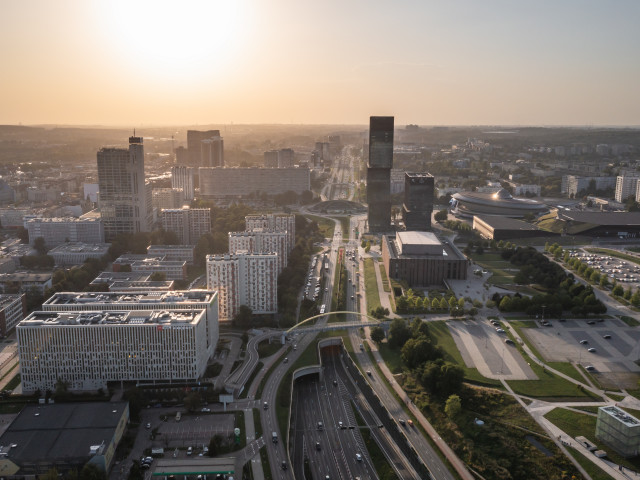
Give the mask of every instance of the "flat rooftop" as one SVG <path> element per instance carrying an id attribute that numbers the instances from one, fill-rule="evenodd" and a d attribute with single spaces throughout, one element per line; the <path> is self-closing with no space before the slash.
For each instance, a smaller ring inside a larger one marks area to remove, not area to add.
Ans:
<path id="1" fill-rule="evenodd" d="M 494 229 L 512 230 L 529 231 L 538 231 L 538 228 L 526 222 L 507 217 L 499 216 L 479 216 L 477 215 L 473 218 L 477 218 Z"/>
<path id="2" fill-rule="evenodd" d="M 134 293 L 113 291 L 109 292 L 57 292 L 44 302 L 43 306 L 78 305 L 105 304 L 116 303 L 120 305 L 127 304 L 146 304 L 153 305 L 165 303 L 172 303 L 197 304 L 210 303 L 216 295 L 215 291 L 203 290 L 189 290 L 187 291 L 162 291 L 138 292 Z"/>
<path id="3" fill-rule="evenodd" d="M 133 281 L 137 282 L 148 281 L 150 276 L 154 273 L 150 271 L 148 272 L 139 271 L 135 272 L 110 272 L 106 271 L 100 273 L 90 284 L 103 283 L 111 283 L 117 280 L 124 281 Z"/>
<path id="4" fill-rule="evenodd" d="M 87 403 L 75 403 L 36 405 L 26 405 L 0 438 L 0 445 L 7 448 L 7 457 L 20 465 L 58 459 L 66 461 L 88 459 L 91 446 L 109 445 L 128 405 L 128 402 L 91 402 Z"/>
<path id="5" fill-rule="evenodd" d="M 607 226 L 634 226 L 636 227 L 640 225 L 640 212 L 591 212 L 569 211 L 563 211 L 559 210 L 557 215 L 560 220 L 570 221 Z"/>
<path id="6" fill-rule="evenodd" d="M 399 238 L 403 245 L 440 245 L 441 243 L 439 239 L 432 232 L 414 231 L 406 231 L 402 232 L 399 232 L 395 235 Z"/>
<path id="7" fill-rule="evenodd" d="M 91 326 L 98 327 L 108 325 L 187 325 L 197 320 L 205 310 L 203 308 L 192 310 L 173 310 L 169 311 L 157 310 L 145 310 L 95 311 L 70 312 L 38 311 L 33 312 L 18 324 L 18 328 L 23 327 L 75 326 Z"/>
<path id="8" fill-rule="evenodd" d="M 599 411 L 600 410 L 615 418 L 626 426 L 629 427 L 640 427 L 640 420 L 631 415 L 619 408 L 615 406 L 608 406 L 606 407 L 600 407 Z"/>
<path id="9" fill-rule="evenodd" d="M 63 243 L 54 248 L 49 251 L 49 254 L 56 253 L 102 253 L 106 254 L 111 245 L 110 243 L 93 244 L 83 243 Z"/>

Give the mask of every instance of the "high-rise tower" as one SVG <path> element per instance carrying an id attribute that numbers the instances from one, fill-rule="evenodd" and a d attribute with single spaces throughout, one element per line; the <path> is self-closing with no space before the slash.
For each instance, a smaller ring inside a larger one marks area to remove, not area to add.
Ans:
<path id="1" fill-rule="evenodd" d="M 434 189 L 434 177 L 427 173 L 413 173 L 405 172 L 405 184 L 404 199 L 402 213 L 405 226 L 407 230 L 420 231 L 426 231 L 431 229 L 431 215 L 433 211 Z"/>
<path id="2" fill-rule="evenodd" d="M 150 231 L 153 218 L 151 186 L 145 183 L 143 138 L 132 136 L 129 140 L 129 149 L 115 148 L 102 148 L 97 154 L 99 197 L 99 208 L 104 226 L 105 240 L 110 241 L 117 235 L 121 233 L 133 233 Z"/>
<path id="3" fill-rule="evenodd" d="M 368 223 L 370 232 L 383 232 L 391 230 L 390 174 L 393 162 L 394 117 L 390 116 L 384 117 L 371 116 L 370 121 L 369 148 L 369 157 L 367 173 L 367 187 Z"/>
<path id="4" fill-rule="evenodd" d="M 199 131 L 187 130 L 187 144 L 189 163 L 190 166 L 203 167 L 224 167 L 224 144 L 219 130 Z"/>

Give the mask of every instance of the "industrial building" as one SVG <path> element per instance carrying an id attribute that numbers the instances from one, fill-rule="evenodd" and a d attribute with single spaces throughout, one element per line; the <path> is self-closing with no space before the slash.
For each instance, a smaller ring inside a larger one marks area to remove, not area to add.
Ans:
<path id="1" fill-rule="evenodd" d="M 411 287 L 420 287 L 432 285 L 442 285 L 447 279 L 460 280 L 467 280 L 468 260 L 454 245 L 446 241 L 442 242 L 431 232 L 406 231 L 397 233 L 395 237 L 384 235 L 382 239 L 382 256 L 385 268 L 389 277 L 399 280 L 405 280 Z"/>
<path id="2" fill-rule="evenodd" d="M 88 403 L 75 403 L 32 405 L 25 406 L 0 437 L 0 475 L 5 478 L 42 478 L 54 467 L 59 474 L 65 476 L 72 470 L 81 471 L 85 464 L 94 464 L 99 470 L 108 474 L 115 460 L 115 452 L 129 422 L 129 402 L 90 402 Z"/>

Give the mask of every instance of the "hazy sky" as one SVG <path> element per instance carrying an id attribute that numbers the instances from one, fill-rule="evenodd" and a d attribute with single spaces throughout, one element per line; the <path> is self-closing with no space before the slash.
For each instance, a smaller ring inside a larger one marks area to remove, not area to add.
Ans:
<path id="1" fill-rule="evenodd" d="M 636 0 L 494 0 L 224 0 L 146 0 L 2 0 L 0 19 L 0 124 L 33 123 L 119 125 L 241 123 L 367 124 L 369 115 L 395 115 L 397 124 L 640 125 L 640 1 Z"/>

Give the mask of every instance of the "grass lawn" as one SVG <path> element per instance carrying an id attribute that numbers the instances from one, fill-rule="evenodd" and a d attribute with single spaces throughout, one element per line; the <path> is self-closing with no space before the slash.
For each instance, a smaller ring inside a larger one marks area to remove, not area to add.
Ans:
<path id="1" fill-rule="evenodd" d="M 390 292 L 391 290 L 389 280 L 383 263 L 382 262 L 378 264 L 380 272 L 384 292 Z"/>
<path id="2" fill-rule="evenodd" d="M 395 473 L 386 458 L 384 454 L 374 439 L 369 429 L 361 429 L 360 432 L 376 472 L 379 478 L 397 478 Z"/>
<path id="3" fill-rule="evenodd" d="M 562 408 L 556 408 L 545 415 L 546 418 L 573 438 L 577 436 L 583 435 L 592 442 L 596 442 L 597 447 L 607 452 L 607 455 L 610 460 L 627 468 L 637 471 L 640 469 L 640 458 L 624 459 L 603 443 L 597 441 L 595 437 L 596 417 L 590 415 L 582 414 Z"/>
<path id="4" fill-rule="evenodd" d="M 388 344 L 385 342 L 379 345 L 379 350 L 387 366 L 393 374 L 397 374 L 402 373 L 403 369 L 403 365 L 400 350 L 396 350 L 389 348 Z"/>
<path id="5" fill-rule="evenodd" d="M 639 323 L 635 318 L 623 315 L 618 317 L 623 321 L 629 326 L 634 327 L 640 325 L 640 321 Z"/>
<path id="6" fill-rule="evenodd" d="M 263 358 L 268 357 L 272 355 L 278 351 L 282 346 L 280 342 L 275 340 L 270 343 L 269 344 L 269 340 L 265 340 L 260 342 L 258 346 L 258 350 L 259 358 Z"/>
<path id="7" fill-rule="evenodd" d="M 324 217 L 312 215 L 305 215 L 305 217 L 309 219 L 318 223 L 320 234 L 327 238 L 332 238 L 334 234 L 335 226 L 335 222 L 332 220 Z"/>
<path id="8" fill-rule="evenodd" d="M 578 371 L 574 366 L 574 365 L 568 362 L 548 362 L 547 365 L 552 368 L 559 371 L 572 378 L 576 380 L 584 383 L 584 378 Z"/>
<path id="9" fill-rule="evenodd" d="M 373 259 L 369 258 L 365 258 L 364 263 L 365 289 L 366 295 L 367 311 L 369 312 L 381 306 L 375 271 L 375 267 Z"/>
<path id="10" fill-rule="evenodd" d="M 447 325 L 444 321 L 437 321 L 435 322 L 429 322 L 429 331 L 437 343 L 445 352 L 445 359 L 462 367 L 465 373 L 465 380 L 476 384 L 489 386 L 497 388 L 504 388 L 499 380 L 490 379 L 481 375 L 476 368 L 467 367 L 452 337 Z"/>

